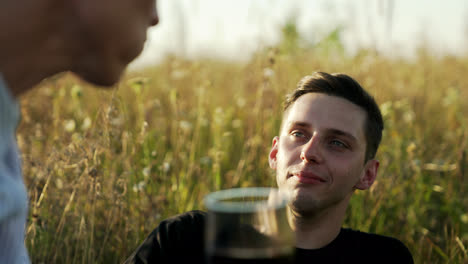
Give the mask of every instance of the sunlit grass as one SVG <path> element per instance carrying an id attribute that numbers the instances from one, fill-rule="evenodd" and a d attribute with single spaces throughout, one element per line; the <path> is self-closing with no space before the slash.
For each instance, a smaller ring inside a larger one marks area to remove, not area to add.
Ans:
<path id="1" fill-rule="evenodd" d="M 275 186 L 275 181 L 267 161 L 271 140 L 277 133 L 281 119 L 282 102 L 286 93 L 292 91 L 300 78 L 315 71 L 344 72 L 354 77 L 375 96 L 381 106 L 385 121 L 384 139 L 377 156 L 381 163 L 378 179 L 370 191 L 358 192 L 352 200 L 345 224 L 354 228 L 394 236 L 405 242 L 412 252 L 417 263 L 466 263 L 468 242 L 467 149 L 467 125 L 468 59 L 454 57 L 437 59 L 423 52 L 415 62 L 408 62 L 388 59 L 365 51 L 354 57 L 324 55 L 318 51 L 308 50 L 292 55 L 273 50 L 260 53 L 245 65 L 203 60 L 191 62 L 173 58 L 156 67 L 128 75 L 112 91 L 97 90 L 69 75 L 50 79 L 22 99 L 23 120 L 17 138 L 23 155 L 23 167 L 30 198 L 30 213 L 26 240 L 33 263 L 118 263 L 123 261 L 158 223 L 166 217 L 192 209 L 203 209 L 202 197 L 210 191 L 239 186 Z"/>

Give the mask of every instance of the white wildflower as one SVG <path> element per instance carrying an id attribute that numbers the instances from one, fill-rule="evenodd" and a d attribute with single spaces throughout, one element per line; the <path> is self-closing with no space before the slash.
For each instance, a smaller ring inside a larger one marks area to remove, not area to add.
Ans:
<path id="1" fill-rule="evenodd" d="M 75 121 L 71 119 L 72 120 L 66 120 L 64 123 L 64 127 L 67 132 L 72 132 L 74 131 L 76 126 Z"/>
<path id="2" fill-rule="evenodd" d="M 86 117 L 83 121 L 81 128 L 83 130 L 87 130 L 91 127 L 91 123 L 92 123 L 90 118 L 88 117 Z"/>

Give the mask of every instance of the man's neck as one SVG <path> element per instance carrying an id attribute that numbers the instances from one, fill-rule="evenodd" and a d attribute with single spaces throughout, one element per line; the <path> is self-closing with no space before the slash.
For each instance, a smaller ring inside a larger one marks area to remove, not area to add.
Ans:
<path id="1" fill-rule="evenodd" d="M 6 0 L 8 6 L 0 11 L 0 41 L 1 45 L 0 54 L 0 70 L 12 93 L 16 97 L 30 89 L 45 78 L 61 71 L 66 70 L 67 63 L 70 58 L 64 56 L 66 47 L 68 49 L 63 40 L 63 32 L 64 22 L 61 17 L 53 17 L 53 14 L 61 13 L 50 10 L 53 8 L 63 9 L 63 6 L 57 5 L 58 1 L 52 1 L 42 0 L 38 1 L 26 0 L 17 2 Z M 19 23 L 22 18 L 26 18 L 27 23 Z M 20 8 L 17 6 L 23 4 L 29 8 Z M 65 10 L 61 10 L 63 15 Z"/>
<path id="2" fill-rule="evenodd" d="M 307 215 L 296 212 L 289 207 L 289 218 L 290 224 L 295 232 L 296 236 L 296 247 L 306 249 L 319 249 L 329 244 L 339 235 L 349 200 L 346 200 L 335 206 L 312 214 L 307 214 Z"/>

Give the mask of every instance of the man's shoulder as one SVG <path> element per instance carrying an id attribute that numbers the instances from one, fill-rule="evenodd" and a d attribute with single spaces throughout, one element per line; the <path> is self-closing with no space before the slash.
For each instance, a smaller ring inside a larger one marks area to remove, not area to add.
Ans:
<path id="1" fill-rule="evenodd" d="M 393 246 L 391 245 L 407 247 L 401 242 L 401 241 L 396 238 L 388 236 L 373 233 L 369 233 L 358 230 L 356 230 L 349 228 L 343 228 L 342 230 L 344 237 L 348 240 L 359 241 L 362 243 L 371 244 L 368 246 L 374 246 L 378 247 L 387 245 L 388 246 Z"/>
<path id="2" fill-rule="evenodd" d="M 207 213 L 203 211 L 197 210 L 194 210 L 170 217 L 161 222 L 161 224 L 169 225 L 194 224 L 199 224 L 204 223 L 206 216 Z"/>
<path id="3" fill-rule="evenodd" d="M 204 228 L 206 212 L 200 211 L 190 211 L 166 219 L 159 224 L 129 258 L 125 263 L 177 263 L 191 258 L 192 263 L 203 263 L 204 242 Z"/>
<path id="4" fill-rule="evenodd" d="M 161 222 L 154 232 L 157 232 L 161 238 L 165 236 L 169 240 L 174 240 L 174 238 L 183 239 L 189 239 L 199 238 L 203 237 L 203 234 L 206 216 L 207 213 L 202 211 L 197 210 L 193 210 L 168 218 Z M 195 234 L 197 236 L 190 236 Z"/>
<path id="5" fill-rule="evenodd" d="M 375 257 L 379 259 L 384 258 L 389 261 L 391 260 L 400 261 L 397 263 L 413 263 L 412 255 L 407 247 L 403 242 L 396 238 L 388 236 L 372 233 L 363 232 L 358 230 L 354 230 L 349 228 L 342 228 L 343 235 L 343 239 L 346 244 L 352 245 L 357 251 L 362 252 L 366 252 L 371 259 Z"/>

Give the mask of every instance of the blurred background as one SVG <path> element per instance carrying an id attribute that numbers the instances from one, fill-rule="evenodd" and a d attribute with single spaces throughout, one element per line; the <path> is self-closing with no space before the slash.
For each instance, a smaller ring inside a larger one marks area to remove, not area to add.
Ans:
<path id="1" fill-rule="evenodd" d="M 161 23 L 150 31 L 145 50 L 114 89 L 99 90 L 69 74 L 60 74 L 41 83 L 41 89 L 36 89 L 21 98 L 22 118 L 17 137 L 22 154 L 24 175 L 30 198 L 26 243 L 33 263 L 122 263 L 159 223 L 168 217 L 193 209 L 205 210 L 202 198 L 210 192 L 233 187 L 276 186 L 275 178 L 267 163 L 272 139 L 278 132 L 285 95 L 293 90 L 302 77 L 315 71 L 342 72 L 353 77 L 374 96 L 381 108 L 385 124 L 382 143 L 377 154 L 380 164 L 378 178 L 370 190 L 356 192 L 351 201 L 344 225 L 351 228 L 397 237 L 409 247 L 417 263 L 468 263 L 468 181 L 467 177 L 468 105 L 467 2 L 458 0 L 446 1 L 388 1 L 210 0 L 158 0 Z"/>
<path id="2" fill-rule="evenodd" d="M 160 16 L 160 25 L 149 30 L 149 39 L 144 52 L 133 65 L 135 67 L 156 64 L 169 54 L 175 54 L 187 58 L 198 58 L 203 57 L 245 61 L 251 57 L 254 52 L 264 47 L 278 44 L 281 40 L 282 34 L 281 30 L 287 23 L 296 25 L 297 32 L 309 45 L 319 42 L 331 32 L 337 30 L 340 41 L 349 55 L 354 54 L 363 48 L 372 49 L 382 54 L 393 57 L 415 58 L 417 50 L 422 47 L 430 48 L 431 52 L 438 55 L 450 54 L 461 55 L 467 53 L 468 29 L 468 2 L 461 0 L 444 1 L 440 0 L 381 0 L 375 1 L 359 0 L 355 1 L 337 0 L 240 0 L 235 2 L 227 0 L 159 0 L 158 5 Z"/>

